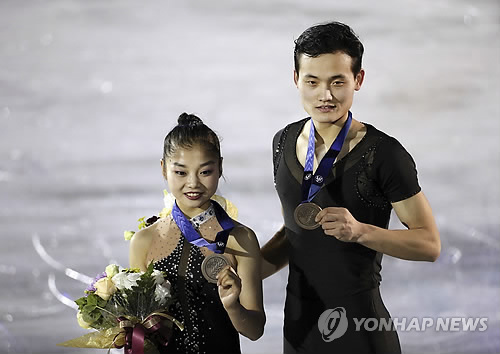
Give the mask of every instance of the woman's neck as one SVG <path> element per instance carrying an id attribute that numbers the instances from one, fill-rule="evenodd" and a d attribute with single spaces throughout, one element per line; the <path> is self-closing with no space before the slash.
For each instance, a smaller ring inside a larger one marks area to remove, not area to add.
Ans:
<path id="1" fill-rule="evenodd" d="M 210 200 L 201 206 L 197 208 L 191 208 L 179 205 L 178 206 L 179 208 L 185 216 L 189 219 L 191 219 L 207 210 L 211 205 L 211 200 Z"/>

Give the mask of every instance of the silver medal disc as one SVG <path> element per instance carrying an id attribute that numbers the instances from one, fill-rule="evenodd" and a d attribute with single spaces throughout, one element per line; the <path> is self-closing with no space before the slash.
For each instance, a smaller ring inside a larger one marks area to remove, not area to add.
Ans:
<path id="1" fill-rule="evenodd" d="M 217 279 L 216 277 L 221 270 L 226 266 L 229 265 L 229 262 L 223 255 L 214 253 L 206 257 L 203 261 L 201 266 L 202 274 L 209 282 L 213 283 L 217 283 Z"/>
<path id="2" fill-rule="evenodd" d="M 294 218 L 297 224 L 302 228 L 307 230 L 311 230 L 315 229 L 320 226 L 315 220 L 315 218 L 322 209 L 315 203 L 310 202 L 308 203 L 304 203 L 297 206 L 294 213 Z"/>

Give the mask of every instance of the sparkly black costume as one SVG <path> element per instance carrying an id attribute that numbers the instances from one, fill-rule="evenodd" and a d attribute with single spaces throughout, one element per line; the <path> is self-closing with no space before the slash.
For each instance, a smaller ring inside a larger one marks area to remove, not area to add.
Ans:
<path id="1" fill-rule="evenodd" d="M 321 228 L 310 231 L 299 228 L 294 219 L 294 209 L 301 201 L 301 183 L 304 169 L 296 157 L 296 145 L 297 139 L 307 119 L 289 125 L 276 134 L 274 141 L 274 166 L 276 188 L 283 207 L 286 235 L 290 244 L 289 269 L 284 326 L 284 353 L 397 353 L 401 351 L 396 330 L 368 331 L 362 326 L 357 330 L 353 318 L 372 318 L 389 320 L 390 316 L 381 299 L 379 289 L 382 254 L 359 244 L 339 241 L 335 237 L 325 236 Z M 358 221 L 384 228 L 388 227 L 391 210 L 391 203 L 403 200 L 420 192 L 414 161 L 398 141 L 366 123 L 367 132 L 360 142 L 343 158 L 335 163 L 323 187 L 312 201 L 323 208 L 333 206 L 346 207 Z M 328 342 L 323 339 L 318 327 L 318 321 L 324 310 L 344 307 L 348 323 L 347 331 L 340 337 Z"/>
<path id="2" fill-rule="evenodd" d="M 167 278 L 172 285 L 172 293 L 177 295 L 179 300 L 171 310 L 171 314 L 185 324 L 184 332 L 175 327 L 173 337 L 167 347 L 163 349 L 162 353 L 240 353 L 239 335 L 232 324 L 220 300 L 216 284 L 209 283 L 202 275 L 201 266 L 204 257 L 199 248 L 188 243 L 184 237 L 180 237 L 178 244 L 172 253 L 167 257 L 155 262 L 154 269 L 167 272 Z M 187 260 L 184 272 L 179 270 L 184 256 Z"/>

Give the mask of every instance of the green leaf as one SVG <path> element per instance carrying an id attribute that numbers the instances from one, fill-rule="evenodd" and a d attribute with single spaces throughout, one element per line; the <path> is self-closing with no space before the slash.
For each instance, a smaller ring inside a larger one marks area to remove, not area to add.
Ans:
<path id="1" fill-rule="evenodd" d="M 108 301 L 105 300 L 98 296 L 97 297 L 97 305 L 100 307 L 105 307 Z"/>
<path id="2" fill-rule="evenodd" d="M 98 311 L 93 311 L 91 312 L 82 312 L 82 319 L 86 322 L 90 324 L 91 324 L 97 321 L 103 315 Z"/>
<path id="3" fill-rule="evenodd" d="M 80 311 L 87 303 L 87 297 L 82 297 L 76 300 L 75 301 L 75 302 L 78 306 Z"/>
<path id="4" fill-rule="evenodd" d="M 144 221 L 145 217 L 141 217 L 143 218 L 139 218 L 138 221 L 140 222 L 138 226 L 139 231 L 140 230 L 146 227 L 146 223 L 145 219 Z"/>
<path id="5" fill-rule="evenodd" d="M 92 305 L 96 306 L 98 303 L 98 296 L 94 294 L 89 294 L 87 298 L 87 303 L 88 305 Z"/>
<path id="6" fill-rule="evenodd" d="M 133 236 L 136 233 L 133 231 L 124 231 L 124 239 L 127 241 L 131 240 Z"/>
<path id="7" fill-rule="evenodd" d="M 82 315 L 84 314 L 88 314 L 92 312 L 96 309 L 96 305 L 92 305 L 89 304 L 85 305 L 82 309 Z"/>

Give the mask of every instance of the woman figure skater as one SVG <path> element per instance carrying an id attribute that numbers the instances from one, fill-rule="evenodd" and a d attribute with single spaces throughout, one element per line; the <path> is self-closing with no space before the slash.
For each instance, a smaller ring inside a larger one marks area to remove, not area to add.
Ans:
<path id="1" fill-rule="evenodd" d="M 196 116 L 183 113 L 178 117 L 178 125 L 169 132 L 164 141 L 164 150 L 161 162 L 162 173 L 175 200 L 172 212 L 134 235 L 130 245 L 130 266 L 144 271 L 152 261 L 155 269 L 165 271 L 178 300 L 170 310 L 173 315 L 184 323 L 184 332 L 175 328 L 169 344 L 161 350 L 165 353 L 240 353 L 239 333 L 252 340 L 257 340 L 263 333 L 265 318 L 263 307 L 262 284 L 260 277 L 260 249 L 254 231 L 230 218 L 219 204 L 211 199 L 217 189 L 222 172 L 222 160 L 218 136 Z"/>

